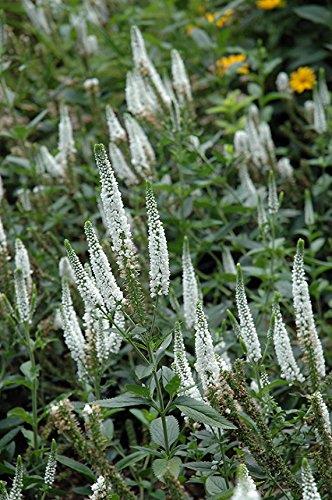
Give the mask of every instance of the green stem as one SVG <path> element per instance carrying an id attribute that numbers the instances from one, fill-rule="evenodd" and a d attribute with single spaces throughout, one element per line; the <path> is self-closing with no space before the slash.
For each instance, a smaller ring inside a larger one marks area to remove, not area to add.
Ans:
<path id="1" fill-rule="evenodd" d="M 35 357 L 33 344 L 30 337 L 30 331 L 29 327 L 27 323 L 24 323 L 24 329 L 25 339 L 28 349 L 31 366 L 31 371 L 32 375 L 31 386 L 32 411 L 32 418 L 33 440 L 34 448 L 38 450 L 38 420 L 37 399 L 37 395 L 38 381 L 37 377 Z"/>

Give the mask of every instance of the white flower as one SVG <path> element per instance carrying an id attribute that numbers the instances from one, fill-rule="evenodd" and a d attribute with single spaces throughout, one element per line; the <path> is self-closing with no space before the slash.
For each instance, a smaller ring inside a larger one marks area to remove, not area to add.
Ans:
<path id="1" fill-rule="evenodd" d="M 325 73 L 323 69 L 321 67 L 320 70 L 320 76 L 318 84 L 318 90 L 322 104 L 325 106 L 329 106 L 331 102 L 331 97 L 326 81 Z"/>
<path id="2" fill-rule="evenodd" d="M 76 152 L 75 144 L 74 142 L 72 125 L 69 114 L 68 107 L 64 105 L 61 105 L 60 110 L 59 135 L 58 147 L 59 152 L 56 158 L 63 166 L 67 166 L 67 160 L 73 158 Z"/>
<path id="3" fill-rule="evenodd" d="M 117 142 L 126 141 L 126 133 L 119 121 L 111 106 L 107 105 L 106 108 L 106 119 L 109 133 L 110 141 L 115 143 Z"/>
<path id="4" fill-rule="evenodd" d="M 150 263 L 150 293 L 151 297 L 158 295 L 168 295 L 170 275 L 169 266 L 169 258 L 168 254 L 167 243 L 163 226 L 160 220 L 156 202 L 154 196 L 151 186 L 147 184 L 146 193 L 146 204 L 148 219 L 148 239 Z"/>
<path id="5" fill-rule="evenodd" d="M 95 146 L 95 155 L 97 166 L 99 171 L 102 188 L 101 193 L 101 197 L 103 208 L 104 218 L 112 243 L 112 249 L 116 256 L 116 261 L 123 275 L 128 267 L 132 271 L 137 271 L 137 267 L 136 250 L 132 238 L 130 226 L 126 215 L 121 196 L 115 176 L 105 150 L 104 146 L 100 144 Z"/>
<path id="6" fill-rule="evenodd" d="M 310 125 L 313 125 L 314 121 L 314 111 L 315 105 L 313 101 L 311 100 L 306 100 L 304 103 L 304 111 L 306 119 Z"/>
<path id="7" fill-rule="evenodd" d="M 281 72 L 277 75 L 276 82 L 276 86 L 278 91 L 287 93 L 291 92 L 290 86 L 289 83 L 289 78 L 286 72 Z"/>
<path id="8" fill-rule="evenodd" d="M 259 493 L 253 480 L 249 474 L 247 467 L 242 463 L 238 468 L 238 476 L 237 483 L 232 496 L 230 500 L 260 500 L 261 497 Z"/>
<path id="9" fill-rule="evenodd" d="M 23 466 L 21 456 L 19 455 L 17 459 L 14 479 L 12 485 L 8 498 L 8 500 L 23 500 L 22 490 L 23 488 L 23 471 L 24 473 Z"/>
<path id="10" fill-rule="evenodd" d="M 151 120 L 159 109 L 159 106 L 157 98 L 152 88 L 146 80 L 137 70 L 127 73 L 126 82 L 126 89 L 125 87 L 127 108 L 133 115 Z"/>
<path id="11" fill-rule="evenodd" d="M 312 398 L 315 402 L 318 408 L 319 413 L 322 420 L 323 425 L 325 433 L 332 439 L 332 435 L 331 424 L 330 420 L 329 413 L 326 403 L 325 403 L 321 393 L 317 391 L 313 394 Z"/>
<path id="12" fill-rule="evenodd" d="M 126 129 L 128 133 L 130 150 L 132 158 L 132 164 L 138 172 L 143 175 L 145 173 L 149 176 L 151 172 L 150 165 L 155 162 L 155 154 L 153 149 L 143 129 L 133 117 L 128 114 L 124 115 Z"/>
<path id="13" fill-rule="evenodd" d="M 262 143 L 260 135 L 257 127 L 255 123 L 252 119 L 248 118 L 247 117 L 245 131 L 248 137 L 248 142 L 252 161 L 259 167 L 266 164 L 268 160 L 265 148 Z"/>
<path id="14" fill-rule="evenodd" d="M 96 78 L 88 78 L 90 79 L 86 79 L 83 84 L 84 89 L 89 93 L 89 92 L 93 94 L 94 93 L 98 93 L 99 89 L 99 80 Z"/>
<path id="15" fill-rule="evenodd" d="M 222 262 L 223 264 L 224 272 L 228 274 L 232 274 L 236 275 L 236 267 L 231 253 L 229 247 L 224 246 L 226 247 L 223 247 L 222 256 Z"/>
<path id="16" fill-rule="evenodd" d="M 274 320 L 273 335 L 273 340 L 277 357 L 281 370 L 281 376 L 290 382 L 296 381 L 303 382 L 304 378 L 299 369 L 294 357 L 289 338 L 285 325 L 282 318 L 279 305 L 276 302 L 273 307 Z"/>
<path id="17" fill-rule="evenodd" d="M 36 29 L 44 32 L 49 36 L 51 32 L 51 29 L 47 20 L 44 9 L 40 6 L 35 5 L 31 0 L 22 0 L 25 11 L 31 22 Z"/>
<path id="18" fill-rule="evenodd" d="M 16 238 L 15 243 L 15 270 L 21 269 L 23 277 L 26 283 L 27 289 L 30 295 L 32 285 L 32 280 L 31 278 L 32 272 L 30 264 L 29 256 L 26 248 L 22 241 L 18 238 Z"/>
<path id="19" fill-rule="evenodd" d="M 137 177 L 133 171 L 129 167 L 121 151 L 114 143 L 110 142 L 109 147 L 109 153 L 112 166 L 114 170 L 118 177 L 124 181 L 126 185 L 131 186 L 136 184 L 139 182 Z"/>
<path id="20" fill-rule="evenodd" d="M 0 216 L 0 253 L 2 254 L 6 254 L 8 249 L 7 246 L 7 239 L 6 235 L 1 218 Z"/>
<path id="21" fill-rule="evenodd" d="M 189 329 L 194 326 L 196 318 L 196 306 L 198 299 L 198 289 L 196 277 L 194 268 L 191 261 L 189 245 L 187 237 L 185 237 L 183 242 L 182 265 L 183 300 L 184 314 L 186 324 Z"/>
<path id="22" fill-rule="evenodd" d="M 171 52 L 171 63 L 173 83 L 176 93 L 180 103 L 184 103 L 185 100 L 192 102 L 192 96 L 190 83 L 185 67 L 184 63 L 178 51 L 174 49 Z"/>
<path id="23" fill-rule="evenodd" d="M 83 300 L 87 307 L 97 306 L 95 305 L 103 306 L 104 304 L 102 297 L 93 280 L 89 275 L 86 270 L 81 263 L 79 259 L 71 246 L 68 240 L 65 240 L 65 245 L 69 261 L 74 273 L 76 284 L 79 292 Z"/>
<path id="24" fill-rule="evenodd" d="M 49 455 L 45 471 L 44 478 L 44 483 L 49 487 L 53 485 L 55 478 L 57 464 L 56 453 L 56 444 L 54 440 L 53 439 L 52 444 L 51 451 Z"/>
<path id="25" fill-rule="evenodd" d="M 234 148 L 236 156 L 240 157 L 242 156 L 246 159 L 250 158 L 250 153 L 249 138 L 247 133 L 243 130 L 240 130 L 235 132 L 234 139 Z"/>
<path id="26" fill-rule="evenodd" d="M 316 329 L 309 292 L 309 288 L 305 278 L 304 264 L 303 260 L 304 248 L 304 242 L 300 239 L 297 245 L 297 250 L 294 259 L 292 274 L 292 284 L 293 300 L 297 333 L 299 339 L 307 353 L 311 357 L 318 375 L 323 378 L 326 372 L 323 351 Z"/>
<path id="27" fill-rule="evenodd" d="M 291 165 L 289 158 L 284 157 L 284 158 L 279 159 L 277 163 L 276 164 L 276 168 L 281 177 L 285 179 L 291 179 L 293 176 L 294 170 L 292 166 Z"/>
<path id="28" fill-rule="evenodd" d="M 322 134 L 327 131 L 327 124 L 325 112 L 323 103 L 321 99 L 321 97 L 317 89 L 314 89 L 313 94 L 313 100 L 314 104 L 313 111 L 313 125 L 314 129 L 318 134 Z"/>
<path id="29" fill-rule="evenodd" d="M 96 284 L 108 310 L 112 311 L 120 305 L 124 300 L 122 292 L 117 284 L 107 257 L 100 244 L 97 236 L 92 226 L 91 222 L 87 221 L 85 224 L 85 232 L 89 248 L 90 261 Z"/>
<path id="30" fill-rule="evenodd" d="M 237 264 L 237 271 L 236 294 L 236 301 L 241 331 L 241 336 L 247 348 L 247 359 L 252 362 L 257 362 L 261 357 L 261 349 L 255 325 L 247 301 L 242 272 L 240 264 Z"/>
<path id="31" fill-rule="evenodd" d="M 146 50 L 144 40 L 140 31 L 137 26 L 131 26 L 131 45 L 133 58 L 135 66 L 142 74 L 147 74 L 148 70 L 149 63 L 149 59 Z"/>
<path id="32" fill-rule="evenodd" d="M 279 203 L 276 184 L 275 177 L 273 172 L 272 169 L 269 173 L 268 186 L 268 209 L 270 214 L 275 214 L 278 212 L 279 208 Z"/>
<path id="33" fill-rule="evenodd" d="M 181 381 L 180 389 L 183 394 L 199 401 L 204 401 L 197 387 L 193 378 L 191 369 L 187 360 L 186 353 L 181 330 L 179 325 L 177 324 L 175 328 L 174 341 L 174 369 L 176 373 L 179 377 Z"/>
<path id="34" fill-rule="evenodd" d="M 51 155 L 47 147 L 45 146 L 41 146 L 40 151 L 40 160 L 45 169 L 45 171 L 53 177 L 64 177 L 65 173 L 63 165 L 59 162 L 57 160 L 54 156 Z"/>
<path id="35" fill-rule="evenodd" d="M 79 379 L 84 379 L 86 375 L 85 358 L 85 341 L 72 301 L 68 284 L 66 279 L 62 279 L 62 303 L 61 312 L 62 326 L 65 342 L 69 350 L 74 361 L 76 362 Z"/>
<path id="36" fill-rule="evenodd" d="M 198 301 L 196 308 L 195 337 L 195 348 L 196 360 L 195 367 L 201 381 L 204 392 L 208 389 L 210 385 L 215 385 L 219 381 L 220 368 L 214 350 L 212 338 L 208 328 L 207 320 L 203 311 L 202 304 Z"/>
<path id="37" fill-rule="evenodd" d="M 318 492 L 317 486 L 311 470 L 311 468 L 307 460 L 308 459 L 303 459 L 301 471 L 302 487 L 302 500 L 321 500 L 321 496 Z"/>
<path id="38" fill-rule="evenodd" d="M 25 322 L 31 322 L 30 314 L 30 310 L 29 293 L 27 287 L 26 281 L 23 274 L 22 269 L 16 269 L 14 272 L 14 283 L 15 291 L 16 305 L 19 315 L 20 321 L 24 323 Z"/>
<path id="39" fill-rule="evenodd" d="M 68 259 L 69 258 L 65 256 L 61 258 L 59 262 L 59 274 L 61 278 L 65 278 L 69 280 L 71 282 L 75 282 L 75 276 L 72 268 Z"/>
<path id="40" fill-rule="evenodd" d="M 108 500 L 112 492 L 112 488 L 108 481 L 102 476 L 99 476 L 97 480 L 91 487 L 93 494 L 89 496 L 89 500 Z"/>
<path id="41" fill-rule="evenodd" d="M 259 126 L 259 134 L 262 145 L 265 149 L 267 153 L 268 157 L 269 160 L 274 164 L 276 159 L 275 154 L 275 146 L 272 137 L 270 126 L 266 122 L 262 122 Z"/>

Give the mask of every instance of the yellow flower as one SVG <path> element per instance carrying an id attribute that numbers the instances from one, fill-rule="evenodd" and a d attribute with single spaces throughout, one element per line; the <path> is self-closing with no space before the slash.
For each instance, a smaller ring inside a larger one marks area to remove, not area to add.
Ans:
<path id="1" fill-rule="evenodd" d="M 272 10 L 276 8 L 279 8 L 284 6 L 284 1 L 282 0 L 257 0 L 256 2 L 256 6 L 261 9 L 264 10 Z"/>
<path id="2" fill-rule="evenodd" d="M 219 28 L 221 28 L 228 24 L 231 20 L 234 14 L 234 13 L 233 9 L 227 9 L 224 14 L 224 15 L 220 16 L 219 17 L 217 13 L 207 12 L 205 15 L 206 20 L 211 23 L 213 23 Z"/>
<path id="3" fill-rule="evenodd" d="M 249 70 L 248 64 L 246 62 L 246 54 L 234 54 L 232 55 L 222 57 L 216 61 L 216 72 L 220 75 L 224 75 L 234 64 L 239 65 L 236 72 L 240 74 L 248 74 Z"/>
<path id="4" fill-rule="evenodd" d="M 315 86 L 316 82 L 316 77 L 314 71 L 310 67 L 305 66 L 299 67 L 296 71 L 292 72 L 290 76 L 290 85 L 291 89 L 298 93 L 301 93 L 306 90 L 311 90 Z"/>

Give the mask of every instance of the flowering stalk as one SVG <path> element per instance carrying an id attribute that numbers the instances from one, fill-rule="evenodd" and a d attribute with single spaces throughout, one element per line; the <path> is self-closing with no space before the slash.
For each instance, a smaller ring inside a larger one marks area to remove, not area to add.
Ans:
<path id="1" fill-rule="evenodd" d="M 183 338 L 180 326 L 177 322 L 175 327 L 174 336 L 174 369 L 180 379 L 181 383 L 180 389 L 183 394 L 199 401 L 202 401 L 202 397 L 193 379 L 192 372 L 187 359 L 186 354 Z"/>
<path id="2" fill-rule="evenodd" d="M 42 500 L 46 497 L 47 491 L 48 490 L 52 487 L 55 480 L 56 471 L 57 465 L 57 445 L 55 440 L 53 438 L 51 446 L 51 450 L 49 454 L 44 475 L 44 483 L 46 486 L 47 490 L 43 493 Z"/>
<path id="3" fill-rule="evenodd" d="M 248 471 L 247 467 L 243 464 L 240 464 L 237 471 L 237 483 L 233 494 L 230 500 L 260 500 L 261 496 L 257 490 L 256 486 Z"/>
<path id="4" fill-rule="evenodd" d="M 292 274 L 292 283 L 293 301 L 295 312 L 295 319 L 297 330 L 297 334 L 300 342 L 308 358 L 309 372 L 313 388 L 317 388 L 318 383 L 318 379 L 325 376 L 325 363 L 323 351 L 316 329 L 309 292 L 309 288 L 305 278 L 304 263 L 303 259 L 304 253 L 304 241 L 300 239 L 297 245 L 297 250 L 294 259 Z"/>
<path id="5" fill-rule="evenodd" d="M 318 491 L 316 483 L 309 464 L 307 459 L 305 457 L 302 461 L 301 475 L 302 483 L 302 500 L 321 500 L 321 497 Z"/>
<path id="6" fill-rule="evenodd" d="M 150 293 L 151 297 L 155 297 L 157 295 L 168 295 L 169 289 L 170 272 L 169 269 L 169 260 L 166 237 L 162 223 L 160 219 L 157 206 L 151 185 L 147 182 L 146 191 L 146 206 L 148 218 L 148 237 L 150 264 Z"/>
<path id="7" fill-rule="evenodd" d="M 126 141 L 126 133 L 119 121 L 111 106 L 107 105 L 109 106 L 106 106 L 106 119 L 109 132 L 110 141 L 115 143 L 119 142 Z"/>
<path id="8" fill-rule="evenodd" d="M 192 328 L 194 326 L 196 317 L 196 306 L 198 299 L 198 288 L 195 273 L 194 267 L 193 267 L 190 255 L 189 243 L 187 237 L 185 237 L 183 242 L 182 265 L 183 300 L 184 314 L 186 325 L 188 328 Z"/>
<path id="9" fill-rule="evenodd" d="M 261 349 L 255 325 L 248 304 L 244 285 L 243 276 L 240 264 L 237 264 L 236 298 L 236 302 L 240 324 L 241 332 L 241 337 L 246 345 L 248 361 L 257 363 L 261 357 Z"/>

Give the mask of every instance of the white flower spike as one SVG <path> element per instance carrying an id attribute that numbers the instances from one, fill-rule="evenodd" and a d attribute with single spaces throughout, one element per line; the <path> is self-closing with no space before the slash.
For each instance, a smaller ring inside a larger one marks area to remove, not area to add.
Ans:
<path id="1" fill-rule="evenodd" d="M 196 318 L 196 306 L 198 299 L 198 289 L 196 277 L 194 268 L 192 264 L 190 253 L 189 244 L 186 236 L 183 243 L 182 266 L 183 299 L 184 315 L 187 328 L 191 328 L 194 326 Z"/>
<path id="2" fill-rule="evenodd" d="M 237 483 L 232 496 L 230 500 L 260 500 L 261 496 L 257 490 L 256 486 L 248 471 L 247 467 L 243 464 L 240 464 L 238 468 L 237 475 Z"/>
<path id="3" fill-rule="evenodd" d="M 106 108 L 106 119 L 109 133 L 110 141 L 115 143 L 120 142 L 126 141 L 126 133 L 119 121 L 111 106 L 107 105 Z"/>
<path id="4" fill-rule="evenodd" d="M 192 372 L 187 359 L 186 354 L 182 333 L 178 323 L 175 328 L 174 339 L 174 369 L 181 381 L 180 389 L 182 394 L 202 402 L 203 399 L 196 385 L 192 375 Z"/>
<path id="5" fill-rule="evenodd" d="M 302 462 L 301 474 L 302 484 L 302 500 L 321 500 L 321 497 L 318 491 L 316 483 L 312 473 L 311 468 L 306 458 L 304 458 Z"/>

